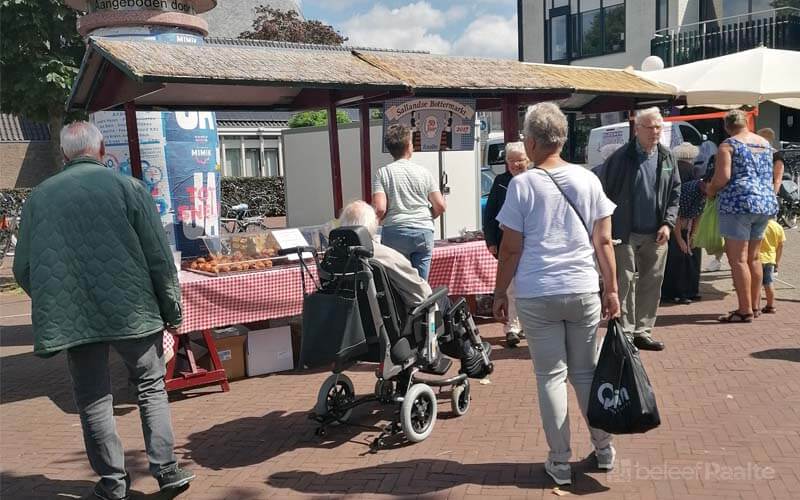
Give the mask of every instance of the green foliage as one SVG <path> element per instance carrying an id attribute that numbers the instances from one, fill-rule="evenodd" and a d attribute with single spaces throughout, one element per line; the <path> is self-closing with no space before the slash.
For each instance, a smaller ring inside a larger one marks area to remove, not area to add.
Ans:
<path id="1" fill-rule="evenodd" d="M 317 111 L 307 111 L 296 114 L 291 117 L 288 123 L 290 128 L 312 127 L 319 126 L 327 126 L 328 123 L 327 110 L 319 110 Z M 346 124 L 351 122 L 349 117 L 343 110 L 337 110 L 337 124 Z"/>
<path id="2" fill-rule="evenodd" d="M 286 214 L 285 203 L 285 186 L 283 177 L 223 177 L 221 181 L 221 200 L 224 205 L 232 206 L 242 203 L 247 203 L 251 210 L 271 216 L 281 216 Z"/>
<path id="3" fill-rule="evenodd" d="M 283 11 L 266 6 L 256 7 L 257 18 L 253 21 L 252 31 L 246 31 L 240 34 L 240 38 L 328 45 L 342 45 L 347 39 L 331 26 L 316 20 L 307 20 L 300 18 L 295 10 Z"/>
<path id="4" fill-rule="evenodd" d="M 61 114 L 83 56 L 85 45 L 76 29 L 76 12 L 59 0 L 1 0 L 0 36 L 0 108 L 3 112 L 23 115 L 30 119 L 40 121 L 51 121 L 54 113 Z"/>

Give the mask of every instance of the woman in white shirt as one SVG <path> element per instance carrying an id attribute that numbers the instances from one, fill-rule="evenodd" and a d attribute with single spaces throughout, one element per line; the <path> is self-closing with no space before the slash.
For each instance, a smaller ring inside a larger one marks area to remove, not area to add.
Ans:
<path id="1" fill-rule="evenodd" d="M 601 318 L 618 317 L 620 312 L 611 231 L 611 216 L 616 206 L 607 198 L 597 177 L 590 170 L 562 161 L 560 154 L 567 137 L 567 119 L 558 107 L 551 103 L 540 103 L 529 108 L 524 123 L 525 149 L 535 168 L 512 179 L 504 205 L 497 217 L 503 230 L 495 292 L 494 314 L 499 319 L 504 321 L 508 310 L 506 291 L 510 282 L 514 279 L 518 315 L 526 332 L 537 381 L 541 417 L 550 451 L 544 468 L 558 485 L 571 484 L 570 460 L 571 455 L 566 383 L 569 378 L 577 394 L 581 412 L 585 418 L 598 354 L 596 331 Z M 589 428 L 599 469 L 611 470 L 616 458 L 610 435 L 600 430 Z M 595 257 L 605 284 L 602 302 L 599 294 L 599 277 L 596 269 Z"/>

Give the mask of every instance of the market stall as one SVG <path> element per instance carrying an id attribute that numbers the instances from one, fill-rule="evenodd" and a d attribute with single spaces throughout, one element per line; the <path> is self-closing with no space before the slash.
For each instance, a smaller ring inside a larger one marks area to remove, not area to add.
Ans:
<path id="1" fill-rule="evenodd" d="M 333 196 L 330 216 L 319 224 L 337 216 L 343 205 L 341 164 L 335 111 L 337 107 L 359 107 L 362 125 L 360 160 L 362 198 L 369 200 L 371 171 L 368 127 L 370 110 L 388 100 L 411 97 L 469 99 L 475 110 L 503 110 L 506 139 L 516 141 L 520 106 L 556 99 L 564 110 L 594 112 L 628 110 L 671 101 L 676 89 L 622 70 L 523 63 L 516 61 L 442 56 L 420 53 L 233 40 L 208 40 L 202 45 L 169 45 L 146 41 L 127 41 L 92 38 L 67 107 L 90 112 L 124 108 L 130 118 L 138 110 L 185 110 L 264 109 L 277 110 L 328 109 L 330 165 L 321 164 L 315 183 L 330 183 Z M 190 370 L 175 378 L 174 364 L 170 367 L 171 389 L 218 383 L 228 389 L 209 328 L 299 312 L 301 297 L 298 267 L 275 267 L 239 273 L 217 272 L 212 276 L 182 274 L 186 320 L 182 332 L 202 330 L 212 358 L 211 370 L 196 369 L 192 360 Z M 492 291 L 496 264 L 481 241 L 454 245 L 441 244 L 434 253 L 430 284 L 450 286 L 450 294 L 465 295 Z M 135 150 L 137 134 L 134 120 L 128 120 L 129 142 Z M 197 199 L 194 204 L 195 220 L 202 220 L 205 200 Z M 444 134 L 440 142 L 451 145 L 454 137 Z M 179 345 L 188 349 L 190 344 L 182 334 Z M 131 151 L 132 162 L 139 157 Z"/>

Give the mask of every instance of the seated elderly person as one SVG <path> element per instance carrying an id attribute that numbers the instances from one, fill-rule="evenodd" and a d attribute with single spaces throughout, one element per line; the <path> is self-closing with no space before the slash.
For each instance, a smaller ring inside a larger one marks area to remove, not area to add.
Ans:
<path id="1" fill-rule="evenodd" d="M 373 241 L 373 257 L 383 265 L 390 280 L 399 293 L 403 300 L 408 306 L 420 303 L 433 292 L 428 283 L 420 277 L 418 272 L 404 255 L 395 250 L 376 241 Z M 341 212 L 339 220 L 341 226 L 364 226 L 374 240 L 377 232 L 378 224 L 377 216 L 372 206 L 363 201 L 359 200 L 350 203 Z"/>
<path id="2" fill-rule="evenodd" d="M 421 302 L 433 293 L 426 281 L 420 277 L 418 272 L 407 258 L 399 252 L 376 241 L 373 241 L 373 258 L 382 264 L 392 285 L 398 292 L 404 303 L 409 307 Z M 465 322 L 455 328 L 451 340 L 444 342 L 440 339 L 440 351 L 451 357 L 460 359 L 462 364 L 461 371 L 471 377 L 481 378 L 492 371 L 487 357 L 492 347 L 487 343 L 482 341 L 471 317 L 467 312 Z M 374 240 L 377 232 L 378 223 L 377 216 L 372 206 L 360 200 L 349 203 L 341 212 L 339 220 L 341 226 L 364 226 Z M 437 302 L 438 309 L 444 313 L 451 311 L 451 303 L 446 295 Z M 434 364 L 446 370 L 447 363 L 440 357 Z"/>

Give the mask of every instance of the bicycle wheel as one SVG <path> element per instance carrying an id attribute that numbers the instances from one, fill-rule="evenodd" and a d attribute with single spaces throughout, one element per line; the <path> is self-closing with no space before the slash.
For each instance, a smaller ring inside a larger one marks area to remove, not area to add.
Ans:
<path id="1" fill-rule="evenodd" d="M 269 231 L 269 227 L 268 227 L 261 221 L 252 221 L 244 223 L 243 232 L 248 233 Z"/>

